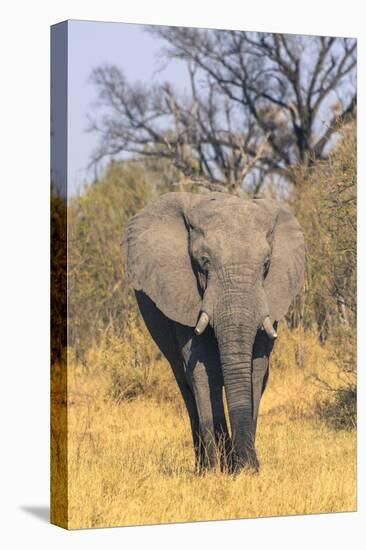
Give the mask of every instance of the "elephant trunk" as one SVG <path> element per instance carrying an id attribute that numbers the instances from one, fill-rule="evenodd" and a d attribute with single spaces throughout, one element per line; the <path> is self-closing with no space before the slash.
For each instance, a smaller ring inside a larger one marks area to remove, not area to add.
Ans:
<path id="1" fill-rule="evenodd" d="M 241 319 L 246 322 L 246 326 L 230 327 L 222 332 L 218 331 L 218 341 L 226 395 L 235 455 L 239 463 L 250 463 L 256 465 L 256 460 L 253 437 L 254 432 L 253 415 L 252 361 L 252 351 L 257 328 L 251 326 L 252 321 L 246 319 L 247 315 L 242 315 Z"/>
<path id="2" fill-rule="evenodd" d="M 252 350 L 257 331 L 266 314 L 266 306 L 263 292 L 254 272 L 248 272 L 238 280 L 232 273 L 227 274 L 227 278 L 222 278 L 222 292 L 215 309 L 214 329 L 218 341 L 233 442 L 234 452 L 234 460 L 240 465 L 250 464 L 258 469 L 258 463 L 254 446 L 253 398 L 252 375 Z"/>

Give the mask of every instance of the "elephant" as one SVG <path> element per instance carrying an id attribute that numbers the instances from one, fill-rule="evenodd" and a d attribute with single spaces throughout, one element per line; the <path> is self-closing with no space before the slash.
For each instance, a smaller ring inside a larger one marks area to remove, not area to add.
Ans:
<path id="1" fill-rule="evenodd" d="M 256 472 L 260 471 L 255 442 L 259 404 L 268 380 L 270 355 L 277 335 L 277 324 L 284 315 L 303 284 L 305 265 L 305 245 L 303 232 L 293 214 L 274 200 L 263 198 L 246 199 L 228 193 L 216 192 L 205 193 L 167 192 L 151 202 L 130 219 L 125 234 L 125 259 L 127 276 L 133 285 L 139 309 L 152 338 L 170 364 L 188 412 L 192 433 L 196 467 L 199 472 L 218 467 L 235 473 L 243 468 Z M 225 391 L 230 432 L 224 409 L 223 391 Z"/>

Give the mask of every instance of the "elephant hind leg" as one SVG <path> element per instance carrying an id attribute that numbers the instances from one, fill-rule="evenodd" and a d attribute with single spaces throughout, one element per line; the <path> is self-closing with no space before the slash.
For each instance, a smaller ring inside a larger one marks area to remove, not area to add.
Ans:
<path id="1" fill-rule="evenodd" d="M 196 467 L 199 469 L 204 462 L 204 452 L 202 444 L 202 437 L 197 409 L 193 393 L 187 382 L 186 378 L 181 354 L 178 347 L 175 330 L 175 323 L 166 317 L 143 291 L 135 291 L 137 301 L 141 314 L 150 333 L 153 339 L 171 366 L 172 370 L 185 404 L 189 416 L 195 453 Z"/>

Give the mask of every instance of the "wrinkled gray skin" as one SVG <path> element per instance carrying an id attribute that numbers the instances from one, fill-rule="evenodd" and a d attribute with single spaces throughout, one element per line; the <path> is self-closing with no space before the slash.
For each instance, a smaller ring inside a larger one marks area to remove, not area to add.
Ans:
<path id="1" fill-rule="evenodd" d="M 171 365 L 190 417 L 197 468 L 214 467 L 219 460 L 233 470 L 249 465 L 258 471 L 259 465 L 255 449 L 255 437 L 259 405 L 268 377 L 268 361 L 274 342 L 261 327 L 268 316 L 275 329 L 303 282 L 305 258 L 303 233 L 292 214 L 273 201 L 262 199 L 247 200 L 223 193 L 198 194 L 184 193 L 167 193 L 154 201 L 130 220 L 125 239 L 127 273 L 134 286 L 140 311 L 153 338 Z M 197 335 L 194 331 L 202 311 L 208 314 L 209 324 L 203 334 Z M 223 385 L 225 387 L 232 437 L 229 436 L 223 405 Z M 216 450 L 222 448 L 221 457 Z"/>

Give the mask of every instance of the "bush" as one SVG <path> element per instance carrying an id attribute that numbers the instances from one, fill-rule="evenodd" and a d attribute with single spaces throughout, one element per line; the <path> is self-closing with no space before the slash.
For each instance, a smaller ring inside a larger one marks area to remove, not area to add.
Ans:
<path id="1" fill-rule="evenodd" d="M 319 403 L 316 409 L 316 411 L 320 419 L 324 421 L 332 428 L 336 430 L 353 430 L 356 428 L 357 414 L 357 394 L 355 386 L 350 386 L 344 389 L 338 389 L 333 397 L 323 403 Z"/>
<path id="2" fill-rule="evenodd" d="M 316 329 L 321 342 L 326 342 L 332 346 L 332 359 L 339 368 L 343 378 L 342 388 L 329 387 L 330 400 L 318 411 L 329 421 L 332 417 L 334 426 L 354 426 L 356 413 L 356 303 L 357 281 L 357 202 L 356 127 L 352 122 L 341 130 L 338 144 L 326 160 L 315 162 L 311 168 L 297 167 L 294 171 L 297 182 L 296 189 L 292 199 L 292 207 L 305 233 L 307 252 L 307 264 L 306 279 L 303 293 L 295 302 L 287 318 L 290 327 L 301 326 L 306 330 Z"/>
<path id="3" fill-rule="evenodd" d="M 100 182 L 87 187 L 79 197 L 71 199 L 69 207 L 68 228 L 68 291 L 69 295 L 68 314 L 69 343 L 78 357 L 82 357 L 94 341 L 98 341 L 106 330 L 113 331 L 118 336 L 122 335 L 129 312 L 136 309 L 133 291 L 125 276 L 122 243 L 125 225 L 129 218 L 146 204 L 152 196 L 152 188 L 147 182 L 144 170 L 135 164 L 127 163 L 111 163 L 105 175 Z"/>
<path id="4" fill-rule="evenodd" d="M 122 337 L 115 334 L 113 330 L 105 331 L 100 337 L 98 342 L 93 343 L 85 354 L 82 365 L 72 352 L 70 356 L 70 363 L 73 367 L 72 371 L 76 379 L 71 385 L 77 388 L 79 393 L 91 396 L 97 390 L 99 397 L 103 394 L 105 399 L 111 399 L 116 402 L 127 401 L 142 397 L 153 398 L 159 401 L 174 401 L 179 400 L 179 391 L 170 368 L 151 338 L 137 313 L 130 311 L 125 322 L 124 333 Z"/>
<path id="5" fill-rule="evenodd" d="M 294 170 L 297 184 L 292 201 L 292 207 L 305 233 L 307 252 L 307 265 L 306 280 L 303 295 L 297 300 L 288 317 L 292 326 L 301 323 L 306 329 L 316 325 L 321 340 L 325 340 L 339 325 L 356 328 L 356 256 L 357 252 L 356 229 L 357 222 L 356 201 L 356 128 L 352 125 L 342 130 L 340 141 L 327 160 L 317 162 L 310 168 L 299 167 Z"/>
<path id="6" fill-rule="evenodd" d="M 54 189 L 51 189 L 50 219 L 51 239 L 52 246 L 51 251 L 51 275 L 50 279 L 51 295 L 51 364 L 61 360 L 62 354 L 67 344 L 67 333 L 65 324 L 65 320 L 67 315 L 67 207 L 65 199 L 57 195 Z"/>

